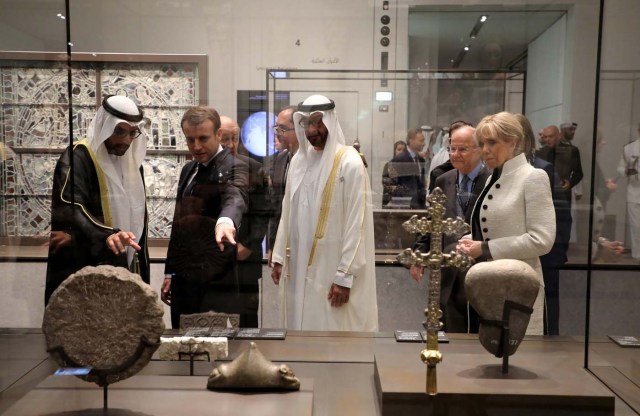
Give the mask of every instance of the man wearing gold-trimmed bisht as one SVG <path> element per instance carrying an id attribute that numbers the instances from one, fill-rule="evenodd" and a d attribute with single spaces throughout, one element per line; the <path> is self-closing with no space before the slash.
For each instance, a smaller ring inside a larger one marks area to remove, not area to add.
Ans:
<path id="1" fill-rule="evenodd" d="M 85 266 L 105 264 L 125 267 L 139 274 L 145 282 L 149 283 L 149 275 L 147 241 L 147 214 L 142 165 L 146 152 L 146 137 L 143 133 L 143 111 L 130 99 L 123 96 L 106 96 L 88 130 L 87 138 L 76 142 L 64 151 L 57 163 L 54 173 L 52 196 L 51 230 L 45 292 L 45 305 L 55 289 L 71 274 Z"/>
<path id="2" fill-rule="evenodd" d="M 345 144 L 345 139 L 334 109 L 335 103 L 322 95 L 313 95 L 300 104 L 294 115 L 294 124 L 299 144 L 298 154 L 291 161 L 282 209 L 282 213 L 272 257 L 272 279 L 280 288 L 281 324 L 290 329 L 363 331 L 376 331 L 378 327 L 376 294 L 373 223 L 370 183 L 365 166 L 357 150 Z"/>

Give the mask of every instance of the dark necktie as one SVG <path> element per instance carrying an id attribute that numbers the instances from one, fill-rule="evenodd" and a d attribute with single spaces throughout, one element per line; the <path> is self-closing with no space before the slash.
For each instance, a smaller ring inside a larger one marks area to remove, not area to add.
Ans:
<path id="1" fill-rule="evenodd" d="M 202 164 L 198 163 L 196 173 L 192 179 L 186 187 L 184 191 L 183 196 L 189 196 L 191 195 L 196 184 L 200 183 L 206 176 L 208 170 L 206 166 Z"/>
<path id="2" fill-rule="evenodd" d="M 459 190 L 459 198 L 461 207 L 463 211 L 466 211 L 467 206 L 469 202 L 470 197 L 470 193 L 468 189 L 468 185 L 470 181 L 470 179 L 467 175 L 463 175 Z"/>

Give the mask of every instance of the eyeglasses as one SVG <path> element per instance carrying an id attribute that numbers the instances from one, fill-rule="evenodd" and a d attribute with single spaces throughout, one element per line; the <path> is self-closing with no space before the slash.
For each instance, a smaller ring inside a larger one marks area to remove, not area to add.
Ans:
<path id="1" fill-rule="evenodd" d="M 313 127 L 317 129 L 320 125 L 323 125 L 322 120 L 322 118 L 319 118 L 312 120 L 309 118 L 303 118 L 299 120 L 299 125 L 305 129 L 309 127 L 309 126 Z"/>
<path id="2" fill-rule="evenodd" d="M 113 135 L 119 138 L 124 138 L 129 137 L 133 139 L 137 138 L 142 134 L 141 130 L 136 128 L 136 129 L 129 131 L 125 129 L 118 126 L 116 126 L 114 130 Z"/>
<path id="3" fill-rule="evenodd" d="M 461 147 L 451 146 L 447 148 L 447 149 L 450 154 L 452 153 L 456 153 L 465 154 L 478 147 L 476 146 L 475 146 L 471 148 L 465 147 Z"/>
<path id="4" fill-rule="evenodd" d="M 275 125 L 271 127 L 274 132 L 276 135 L 281 134 L 283 134 L 287 132 L 295 130 L 294 128 L 290 128 L 283 125 Z"/>

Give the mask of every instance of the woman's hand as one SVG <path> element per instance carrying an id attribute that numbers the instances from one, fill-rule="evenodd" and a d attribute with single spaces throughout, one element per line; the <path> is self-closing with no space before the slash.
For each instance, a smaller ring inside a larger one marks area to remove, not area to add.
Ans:
<path id="1" fill-rule="evenodd" d="M 418 283 L 421 279 L 424 272 L 424 266 L 419 266 L 411 265 L 410 270 L 410 274 L 413 279 Z"/>
<path id="2" fill-rule="evenodd" d="M 482 252 L 482 242 L 467 239 L 459 240 L 456 249 L 466 254 L 475 259 L 481 256 Z"/>

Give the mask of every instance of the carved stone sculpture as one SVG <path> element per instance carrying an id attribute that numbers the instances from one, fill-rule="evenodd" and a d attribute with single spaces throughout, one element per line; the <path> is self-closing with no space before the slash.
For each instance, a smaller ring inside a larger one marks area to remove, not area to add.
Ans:
<path id="1" fill-rule="evenodd" d="M 509 330 L 507 355 L 513 355 L 519 346 L 526 332 L 533 306 L 539 291 L 540 285 L 536 272 L 526 263 L 519 260 L 504 259 L 475 264 L 470 268 L 466 275 L 465 286 L 466 295 L 470 303 L 478 313 L 480 317 L 479 339 L 485 349 L 498 357 L 502 357 L 504 353 L 502 342 L 503 327 L 507 326 Z"/>
<path id="2" fill-rule="evenodd" d="M 158 294 L 137 275 L 123 268 L 103 265 L 96 267 L 87 266 L 67 278 L 52 295 L 44 314 L 43 329 L 49 352 L 59 365 L 65 367 L 90 367 L 92 372 L 79 378 L 102 385 L 111 384 L 134 375 L 146 366 L 159 344 L 159 340 L 165 328 L 163 321 L 163 310 L 158 301 Z"/>
<path id="3" fill-rule="evenodd" d="M 242 352 L 238 357 L 228 364 L 222 364 L 213 370 L 208 379 L 207 390 L 230 389 L 279 390 L 299 390 L 300 386 L 300 382 L 291 369 L 285 364 L 275 364 L 268 360 L 258 349 L 257 345 L 253 342 L 251 342 L 248 349 Z"/>
<path id="4" fill-rule="evenodd" d="M 218 328 L 239 328 L 239 314 L 218 313 L 213 311 L 203 313 L 185 314 L 180 316 L 180 329 L 185 329 L 201 327 Z"/>
<path id="5" fill-rule="evenodd" d="M 180 360 L 182 355 L 193 353 L 194 360 L 206 360 L 208 361 L 228 357 L 228 339 L 224 337 L 191 337 L 183 336 L 181 337 L 161 337 L 161 345 L 158 351 L 158 356 L 160 360 Z"/>

